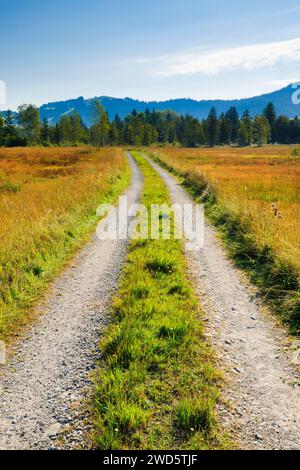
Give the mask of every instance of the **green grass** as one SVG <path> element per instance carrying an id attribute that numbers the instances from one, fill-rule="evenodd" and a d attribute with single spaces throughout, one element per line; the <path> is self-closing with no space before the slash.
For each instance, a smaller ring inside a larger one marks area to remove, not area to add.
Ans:
<path id="1" fill-rule="evenodd" d="M 290 332 L 296 335 L 300 335 L 300 292 L 299 273 L 296 268 L 286 261 L 277 256 L 273 249 L 268 246 L 259 246 L 249 224 L 231 212 L 218 201 L 215 188 L 204 175 L 191 171 L 183 173 L 165 163 L 156 155 L 150 155 L 156 162 L 179 178 L 181 182 L 189 191 L 194 198 L 205 204 L 206 215 L 220 231 L 228 249 L 229 254 L 237 266 L 248 273 L 252 282 L 257 285 L 270 307 L 289 328 Z"/>
<path id="2" fill-rule="evenodd" d="M 222 447 L 215 414 L 215 405 L 219 398 L 219 376 L 213 365 L 213 355 L 204 337 L 201 319 L 202 312 L 192 291 L 192 287 L 186 273 L 186 264 L 181 240 L 136 240 L 131 242 L 128 258 L 123 273 L 120 289 L 115 300 L 111 324 L 106 331 L 100 345 L 103 355 L 103 359 L 97 372 L 95 399 L 95 432 L 93 438 L 97 449 L 212 449 Z M 142 203 L 146 205 L 170 203 L 166 186 L 158 175 L 138 152 L 132 152 L 144 175 Z"/>
<path id="3" fill-rule="evenodd" d="M 13 183 L 9 181 L 3 182 L 4 181 L 0 181 L 0 192 L 14 193 L 18 193 L 20 191 L 21 187 L 21 185 L 19 184 Z"/>
<path id="4" fill-rule="evenodd" d="M 213 401 L 209 398 L 195 399 L 187 398 L 183 399 L 178 403 L 177 408 L 177 425 L 184 431 L 189 434 L 194 431 L 206 432 L 213 428 L 214 423 L 212 418 L 213 416 Z"/>
<path id="5" fill-rule="evenodd" d="M 291 153 L 291 157 L 299 157 L 300 155 L 300 149 L 296 148 L 294 148 Z"/>

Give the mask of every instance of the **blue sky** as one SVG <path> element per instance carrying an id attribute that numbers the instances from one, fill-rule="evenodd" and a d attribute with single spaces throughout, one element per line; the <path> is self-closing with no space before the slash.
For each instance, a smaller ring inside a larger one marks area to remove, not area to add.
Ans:
<path id="1" fill-rule="evenodd" d="M 14 109 L 23 102 L 41 104 L 46 102 L 83 96 L 88 97 L 103 95 L 122 97 L 128 96 L 147 100 L 184 97 L 201 98 L 227 98 L 251 96 L 276 89 L 292 81 L 300 80 L 300 9 L 299 0 L 254 0 L 247 2 L 232 0 L 223 1 L 201 0 L 53 0 L 49 1 L 27 0 L 0 0 L 0 80 L 5 81 L 7 92 L 7 106 Z"/>

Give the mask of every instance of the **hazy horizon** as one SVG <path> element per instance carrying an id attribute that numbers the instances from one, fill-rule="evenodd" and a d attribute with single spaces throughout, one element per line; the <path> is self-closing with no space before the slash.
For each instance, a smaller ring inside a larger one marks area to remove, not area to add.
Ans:
<path id="1" fill-rule="evenodd" d="M 206 101 L 224 101 L 241 100 L 255 98 L 260 96 L 278 91 L 284 88 L 293 84 L 294 83 L 289 83 L 288 85 L 278 88 L 256 95 L 238 97 L 222 98 L 214 97 L 216 98 L 196 98 L 185 96 L 180 97 L 176 98 L 171 97 L 169 98 L 158 100 L 160 99 L 152 99 L 148 100 L 141 98 L 137 98 L 130 96 L 115 96 L 99 94 L 94 96 L 85 96 L 81 95 L 63 99 L 58 98 L 58 99 L 51 101 L 45 101 L 38 103 L 34 103 L 29 103 L 39 107 L 43 105 L 59 102 L 65 102 L 78 99 L 82 97 L 85 100 L 91 100 L 94 98 L 98 98 L 105 97 L 115 99 L 119 99 L 123 100 L 128 99 L 136 100 L 142 102 L 148 103 L 155 102 L 162 102 L 174 100 L 181 100 Z M 6 109 L 2 106 L 2 110 L 5 111 L 9 109 L 14 112 L 16 112 L 18 108 L 11 108 L 7 107 Z M 28 103 L 23 102 L 19 104 L 30 104 Z"/>

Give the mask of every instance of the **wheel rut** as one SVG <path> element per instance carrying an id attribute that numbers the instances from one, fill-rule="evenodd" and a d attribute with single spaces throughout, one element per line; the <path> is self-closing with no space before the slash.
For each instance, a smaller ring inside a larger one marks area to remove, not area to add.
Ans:
<path id="1" fill-rule="evenodd" d="M 126 257 L 127 240 L 100 240 L 95 236 L 77 255 L 70 266 L 56 279 L 47 298 L 39 307 L 41 314 L 37 321 L 15 347 L 7 365 L 0 370 L 0 449 L 50 449 L 57 448 L 60 434 L 64 436 L 61 448 L 72 448 L 82 444 L 86 426 L 82 403 L 87 397 L 91 383 L 91 373 L 99 356 L 98 346 L 99 335 L 108 322 L 111 299 L 118 286 L 118 280 Z M 132 177 L 131 187 L 126 191 L 129 205 L 138 202 L 142 186 L 142 176 L 133 158 L 128 154 Z M 106 218 L 100 223 L 105 224 Z"/>
<path id="2" fill-rule="evenodd" d="M 213 347 L 216 351 L 219 359 L 219 368 L 225 373 L 225 383 L 223 395 L 229 405 L 220 404 L 218 411 L 223 428 L 233 435 L 240 449 L 300 449 L 300 397 L 299 352 L 293 345 L 284 328 L 280 326 L 263 305 L 256 290 L 248 281 L 245 275 L 235 268 L 227 256 L 214 228 L 206 220 L 205 225 L 205 246 L 199 251 L 186 251 L 189 269 L 202 305 L 207 315 L 206 331 Z M 169 189 L 172 201 L 177 204 L 194 203 L 189 195 L 171 174 L 145 156 L 152 166 L 164 180 Z"/>

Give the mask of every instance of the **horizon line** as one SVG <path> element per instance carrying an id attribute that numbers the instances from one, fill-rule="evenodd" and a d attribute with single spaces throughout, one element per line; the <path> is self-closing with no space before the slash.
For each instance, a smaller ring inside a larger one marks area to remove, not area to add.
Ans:
<path id="1" fill-rule="evenodd" d="M 297 80 L 296 82 L 292 82 L 287 85 L 280 88 L 276 88 L 271 91 L 257 95 L 246 96 L 241 98 L 208 98 L 210 99 L 203 98 L 201 99 L 188 97 L 172 98 L 168 98 L 159 100 L 157 99 L 145 100 L 141 98 L 133 98 L 128 96 L 120 97 L 108 95 L 100 95 L 88 98 L 85 98 L 82 94 L 75 98 L 59 99 L 53 101 L 45 102 L 39 105 L 34 103 L 30 103 L 22 102 L 19 106 L 23 104 L 32 104 L 40 108 L 47 105 L 52 104 L 59 102 L 64 102 L 73 101 L 77 100 L 81 98 L 85 101 L 91 101 L 95 99 L 107 98 L 125 100 L 139 101 L 143 103 L 151 103 L 155 102 L 158 103 L 162 103 L 168 101 L 186 100 L 190 101 L 203 102 L 218 101 L 222 102 L 233 101 L 241 101 L 271 94 L 288 88 L 292 86 L 298 84 Z M 17 112 L 17 109 L 9 108 L 4 109 L 0 110 L 0 112 L 4 112 L 10 110 L 13 112 Z"/>

